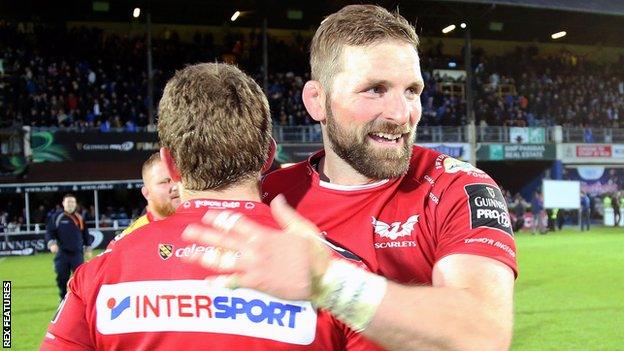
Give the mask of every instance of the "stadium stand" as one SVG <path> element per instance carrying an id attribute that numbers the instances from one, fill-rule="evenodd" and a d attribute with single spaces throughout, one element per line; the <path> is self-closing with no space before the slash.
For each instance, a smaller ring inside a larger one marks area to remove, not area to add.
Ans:
<path id="1" fill-rule="evenodd" d="M 77 27 L 68 30 L 41 25 L 24 26 L 3 21 L 0 25 L 0 43 L 2 47 L 2 97 L 0 108 L 4 125 L 21 124 L 37 127 L 55 127 L 81 130 L 95 128 L 103 132 L 118 130 L 133 132 L 148 125 L 146 96 L 147 76 L 144 66 L 145 39 L 123 37 L 94 28 Z M 519 48 L 503 56 L 488 55 L 483 49 L 475 48 L 474 55 L 477 124 L 491 126 L 548 126 L 557 125 L 581 127 L 598 126 L 619 128 L 620 111 L 624 111 L 624 58 L 614 63 L 595 63 L 568 52 L 553 56 L 541 56 L 537 47 Z M 307 79 L 306 40 L 295 37 L 290 45 L 280 41 L 271 41 L 272 62 L 268 93 L 276 124 L 288 126 L 313 124 L 300 99 L 302 85 Z M 232 36 L 221 46 L 216 46 L 210 36 L 197 34 L 191 43 L 182 42 L 174 30 L 168 39 L 155 40 L 153 49 L 158 69 L 155 73 L 156 101 L 166 79 L 176 69 L 188 62 L 215 60 L 225 54 L 235 54 L 237 62 L 258 77 L 260 64 L 257 59 L 258 41 L 256 37 Z M 463 66 L 461 57 L 443 56 L 439 46 L 423 54 L 424 77 L 427 84 L 422 96 L 423 110 L 423 126 L 454 126 L 467 124 L 464 90 L 452 90 L 453 84 L 463 87 L 465 76 L 455 79 L 437 74 L 436 70 L 449 67 L 451 61 Z"/>

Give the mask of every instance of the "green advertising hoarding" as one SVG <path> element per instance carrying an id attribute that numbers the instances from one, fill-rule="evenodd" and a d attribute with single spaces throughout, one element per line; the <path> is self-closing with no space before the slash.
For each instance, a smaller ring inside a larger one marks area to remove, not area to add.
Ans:
<path id="1" fill-rule="evenodd" d="M 477 161 L 492 161 L 515 160 L 556 160 L 556 146 L 553 144 L 481 144 L 477 152 Z"/>

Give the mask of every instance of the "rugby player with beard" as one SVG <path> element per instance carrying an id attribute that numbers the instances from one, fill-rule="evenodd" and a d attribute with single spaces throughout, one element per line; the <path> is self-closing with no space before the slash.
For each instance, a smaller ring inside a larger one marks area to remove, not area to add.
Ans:
<path id="1" fill-rule="evenodd" d="M 143 163 L 142 170 L 143 187 L 141 188 L 141 192 L 147 202 L 145 213 L 134 221 L 125 229 L 111 241 L 107 247 L 109 250 L 119 240 L 139 228 L 151 222 L 161 220 L 173 214 L 180 202 L 177 186 L 171 179 L 163 162 L 161 161 L 159 153 L 154 153 Z"/>
<path id="2" fill-rule="evenodd" d="M 194 226 L 187 229 L 185 236 L 188 240 L 236 251 L 246 247 L 243 257 L 218 281 L 227 286 L 239 286 L 257 289 L 283 298 L 308 299 L 389 350 L 504 350 L 510 348 L 513 322 L 513 292 L 517 266 L 513 233 L 504 199 L 497 185 L 488 175 L 467 163 L 413 144 L 422 109 L 420 99 L 424 86 L 417 49 L 418 38 L 413 27 L 401 16 L 372 5 L 351 5 L 327 17 L 318 28 L 311 45 L 311 78 L 303 88 L 303 100 L 309 115 L 321 124 L 324 148 L 306 161 L 268 175 L 263 182 L 263 201 L 271 201 L 273 217 L 287 229 L 279 231 L 245 218 L 239 218 L 224 228 Z M 332 258 L 319 243 L 319 235 L 360 259 L 373 273 Z M 195 261 L 206 268 L 218 269 L 223 261 L 217 259 Z M 204 218 L 204 224 L 212 225 L 220 218 L 209 212 Z M 300 217 L 289 205 L 307 218 Z"/>

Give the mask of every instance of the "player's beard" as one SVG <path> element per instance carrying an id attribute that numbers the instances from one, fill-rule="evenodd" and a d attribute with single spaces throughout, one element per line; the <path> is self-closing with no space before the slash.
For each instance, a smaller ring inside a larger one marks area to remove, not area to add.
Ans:
<path id="1" fill-rule="evenodd" d="M 327 125 L 326 131 L 332 150 L 358 172 L 370 179 L 383 179 L 396 178 L 405 174 L 408 170 L 414 141 L 415 128 L 388 123 L 377 125 L 372 121 L 364 126 L 361 130 L 344 128 L 336 123 L 328 102 L 326 106 Z M 403 145 L 399 150 L 387 148 L 377 148 L 373 146 L 368 137 L 370 133 L 378 132 L 392 134 L 403 134 L 409 132 L 409 137 L 403 140 Z"/>
<path id="2" fill-rule="evenodd" d="M 153 205 L 154 208 L 154 212 L 159 216 L 163 218 L 170 216 L 175 213 L 176 208 L 172 205 L 171 201 L 165 201 L 161 203 L 155 202 Z"/>

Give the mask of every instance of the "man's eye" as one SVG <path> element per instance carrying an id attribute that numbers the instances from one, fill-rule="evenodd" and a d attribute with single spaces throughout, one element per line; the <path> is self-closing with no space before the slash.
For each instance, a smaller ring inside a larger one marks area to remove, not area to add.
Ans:
<path id="1" fill-rule="evenodd" d="M 411 97 L 409 98 L 414 98 L 420 95 L 420 89 L 414 88 L 408 88 L 406 91 L 406 96 Z"/>
<path id="2" fill-rule="evenodd" d="M 367 90 L 368 93 L 377 94 L 382 94 L 387 90 L 382 86 L 374 86 L 376 87 L 372 87 Z"/>
<path id="3" fill-rule="evenodd" d="M 410 94 L 421 95 L 424 89 L 422 86 L 414 86 L 408 89 L 408 90 Z"/>

